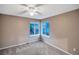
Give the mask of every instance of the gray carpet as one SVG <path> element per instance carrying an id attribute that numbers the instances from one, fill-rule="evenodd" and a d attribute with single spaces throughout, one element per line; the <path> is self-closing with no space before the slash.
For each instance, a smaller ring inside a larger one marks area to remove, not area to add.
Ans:
<path id="1" fill-rule="evenodd" d="M 3 55 L 67 55 L 67 54 L 55 48 L 50 46 L 43 42 L 39 41 L 31 43 L 18 46 L 6 49 L 0 50 L 0 54 Z"/>
<path id="2" fill-rule="evenodd" d="M 67 55 L 67 54 L 55 48 L 48 45 L 44 43 L 39 41 L 40 42 L 30 43 L 25 49 L 21 49 L 23 50 L 17 52 L 16 54 L 21 55 Z"/>

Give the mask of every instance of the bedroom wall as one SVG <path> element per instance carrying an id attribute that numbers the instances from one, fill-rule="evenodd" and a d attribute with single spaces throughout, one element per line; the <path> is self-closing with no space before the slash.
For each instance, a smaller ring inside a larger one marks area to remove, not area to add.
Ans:
<path id="1" fill-rule="evenodd" d="M 73 54 L 79 54 L 79 9 L 77 10 L 76 10 L 69 12 L 54 16 L 44 19 L 43 21 L 47 21 L 45 20 L 49 21 L 50 25 L 50 37 L 49 38 L 45 37 L 43 37 L 44 41 L 52 45 L 54 45 L 64 50 L 65 51 L 69 52 Z M 75 50 L 76 48 L 76 52 Z"/>
<path id="2" fill-rule="evenodd" d="M 29 23 L 32 22 L 38 22 L 38 21 L 34 19 L 26 18 L 19 17 L 6 15 L 0 15 L 0 48 L 3 48 L 15 45 L 26 43 L 36 41 L 38 40 L 38 37 L 30 37 L 29 32 Z"/>
<path id="3" fill-rule="evenodd" d="M 2 41 L 1 38 L 2 37 L 1 34 L 1 20 L 0 22 L 0 41 L 1 41 Z M 0 43 L 0 47 L 1 46 L 1 42 Z M 0 18 L 1 19 L 1 15 Z"/>

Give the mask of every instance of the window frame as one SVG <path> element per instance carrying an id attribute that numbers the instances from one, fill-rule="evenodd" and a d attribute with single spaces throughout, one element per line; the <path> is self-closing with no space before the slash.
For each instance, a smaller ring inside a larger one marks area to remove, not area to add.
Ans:
<path id="1" fill-rule="evenodd" d="M 38 34 L 35 34 L 35 30 L 34 29 L 34 34 L 30 34 L 30 25 L 29 26 L 29 32 L 30 36 L 39 36 L 40 34 L 40 23 L 38 22 L 30 22 L 30 24 L 39 24 L 38 25 L 38 31 L 39 29 Z M 34 27 L 35 29 L 35 26 Z"/>
<path id="2" fill-rule="evenodd" d="M 45 21 L 41 22 L 41 36 L 43 36 L 49 38 L 50 36 L 50 27 L 49 28 L 49 35 L 43 34 L 43 24 L 47 23 L 46 22 L 50 23 L 49 22 L 50 21 Z M 50 25 L 49 23 L 49 27 Z"/>

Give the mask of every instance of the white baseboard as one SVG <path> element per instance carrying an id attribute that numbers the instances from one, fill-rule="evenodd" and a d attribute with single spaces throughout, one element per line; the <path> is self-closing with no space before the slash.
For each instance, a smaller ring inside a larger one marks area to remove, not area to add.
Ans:
<path id="1" fill-rule="evenodd" d="M 15 45 L 13 45 L 1 48 L 0 49 L 1 50 L 5 49 L 10 48 L 21 45 L 28 43 L 26 42 L 23 43 Z"/>
<path id="2" fill-rule="evenodd" d="M 26 42 L 15 45 L 13 45 L 1 48 L 0 49 L 1 50 L 14 47 L 17 46 L 18 46 L 29 43 L 36 42 L 34 41 L 29 41 L 31 42 Z"/>
<path id="3" fill-rule="evenodd" d="M 56 46 L 45 41 L 44 40 L 45 43 L 51 46 L 56 48 L 61 51 L 64 52 L 69 55 L 74 55 L 70 53 L 66 51 L 65 51 L 62 49 Z"/>

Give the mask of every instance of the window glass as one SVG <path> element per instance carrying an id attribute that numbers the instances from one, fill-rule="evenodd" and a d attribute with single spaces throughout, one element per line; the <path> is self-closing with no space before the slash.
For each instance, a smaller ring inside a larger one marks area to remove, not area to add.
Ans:
<path id="1" fill-rule="evenodd" d="M 34 24 L 30 24 L 30 34 L 34 35 Z"/>
<path id="2" fill-rule="evenodd" d="M 39 29 L 38 26 L 39 28 L 38 24 L 35 24 L 35 34 L 39 34 Z"/>
<path id="3" fill-rule="evenodd" d="M 35 22 L 31 22 L 33 23 L 30 23 L 30 35 L 35 35 L 39 34 L 39 29 L 40 31 L 39 27 L 39 23 Z"/>
<path id="4" fill-rule="evenodd" d="M 50 29 L 49 22 L 47 21 L 43 22 L 42 23 L 41 28 L 42 26 L 41 32 L 42 30 L 42 35 L 50 36 L 49 35 Z"/>

